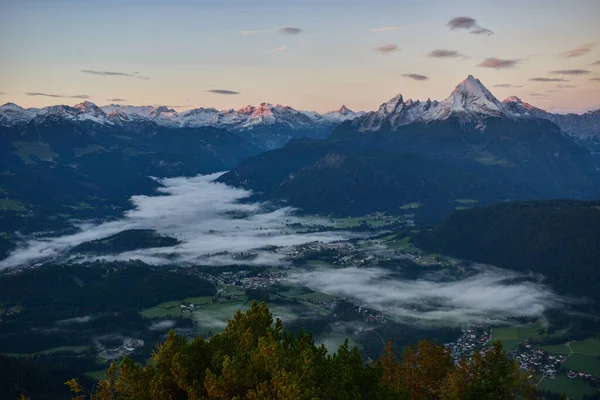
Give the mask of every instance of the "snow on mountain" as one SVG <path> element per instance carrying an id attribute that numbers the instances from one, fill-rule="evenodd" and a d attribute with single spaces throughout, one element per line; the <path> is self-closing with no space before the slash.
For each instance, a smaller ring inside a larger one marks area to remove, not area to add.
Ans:
<path id="1" fill-rule="evenodd" d="M 405 101 L 402 95 L 398 94 L 387 102 L 382 104 L 377 111 L 368 113 L 357 121 L 361 130 L 366 131 L 379 130 L 384 122 L 389 123 L 392 129 L 418 121 L 426 122 L 437 120 L 444 120 L 452 116 L 474 120 L 480 120 L 486 117 L 506 117 L 512 119 L 516 117 L 506 106 L 490 93 L 488 89 L 477 79 L 470 74 L 465 80 L 459 83 L 449 97 L 440 102 L 428 99 L 424 102 L 410 99 Z"/>
<path id="2" fill-rule="evenodd" d="M 25 124 L 31 121 L 36 115 L 37 109 L 25 109 L 13 103 L 6 103 L 0 107 L 0 126 L 9 126 L 16 125 Z"/>
<path id="3" fill-rule="evenodd" d="M 151 106 L 135 106 L 129 105 L 111 104 L 104 106 L 100 107 L 104 112 L 108 114 L 113 112 L 118 111 L 127 115 L 135 115 L 145 117 L 149 117 L 150 115 L 157 107 Z"/>
<path id="4" fill-rule="evenodd" d="M 482 129 L 487 117 L 520 118 L 544 118 L 554 122 L 570 135 L 579 137 L 600 136 L 598 125 L 599 111 L 581 115 L 575 114 L 552 114 L 524 102 L 516 96 L 512 96 L 501 102 L 477 79 L 470 75 L 458 84 L 449 97 L 440 102 L 428 99 L 424 101 L 405 99 L 399 94 L 381 105 L 378 110 L 366 113 L 361 111 L 355 112 L 345 106 L 323 114 L 313 111 L 299 111 L 287 106 L 276 104 L 262 103 L 257 106 L 248 105 L 237 110 L 217 110 L 213 108 L 197 108 L 180 113 L 166 106 L 139 106 L 112 104 L 100 107 L 88 101 L 72 106 L 53 106 L 36 109 L 25 109 L 13 103 L 8 103 L 0 107 L 0 126 L 25 124 L 33 120 L 41 121 L 67 118 L 76 121 L 86 121 L 107 125 L 146 122 L 168 127 L 213 127 L 222 128 L 235 132 L 257 132 L 263 128 L 282 129 L 300 132 L 313 129 L 329 129 L 346 121 L 350 121 L 362 131 L 375 131 L 388 124 L 393 129 L 415 122 L 427 122 L 446 119 L 452 116 L 477 122 Z"/>

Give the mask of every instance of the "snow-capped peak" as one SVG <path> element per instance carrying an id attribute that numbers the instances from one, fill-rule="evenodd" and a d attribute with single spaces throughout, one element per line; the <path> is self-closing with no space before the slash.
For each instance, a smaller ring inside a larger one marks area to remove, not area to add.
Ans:
<path id="1" fill-rule="evenodd" d="M 479 80 L 470 75 L 465 80 L 459 83 L 449 97 L 440 103 L 431 117 L 431 119 L 446 119 L 452 114 L 456 113 L 483 116 L 499 116 L 504 115 L 508 116 L 509 114 L 503 104 L 495 97 L 489 91 Z"/>

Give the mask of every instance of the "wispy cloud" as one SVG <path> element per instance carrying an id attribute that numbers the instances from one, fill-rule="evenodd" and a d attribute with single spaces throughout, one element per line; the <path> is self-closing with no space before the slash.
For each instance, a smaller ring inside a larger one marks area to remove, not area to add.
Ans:
<path id="1" fill-rule="evenodd" d="M 556 87 L 561 88 L 575 88 L 579 86 L 575 85 L 565 85 L 560 84 L 556 85 Z"/>
<path id="2" fill-rule="evenodd" d="M 287 46 L 286 45 L 282 45 L 282 46 L 269 50 L 272 52 L 281 52 L 287 50 Z"/>
<path id="3" fill-rule="evenodd" d="M 37 92 L 27 92 L 26 95 L 29 96 L 39 96 L 43 97 L 60 98 L 64 98 L 83 99 L 88 99 L 91 97 L 88 95 L 68 95 L 52 94 Z"/>
<path id="4" fill-rule="evenodd" d="M 583 75 L 588 74 L 591 72 L 587 70 L 577 69 L 572 69 L 570 70 L 557 70 L 549 72 L 552 74 L 567 75 Z"/>
<path id="5" fill-rule="evenodd" d="M 406 30 L 417 28 L 423 26 L 421 25 L 410 25 L 406 26 L 391 26 L 381 27 L 370 29 L 371 32 L 390 32 Z"/>
<path id="6" fill-rule="evenodd" d="M 568 58 L 579 57 L 584 55 L 590 52 L 595 47 L 595 43 L 591 42 L 593 43 L 587 43 L 580 46 L 574 49 L 566 51 L 562 54 L 562 56 Z"/>
<path id="7" fill-rule="evenodd" d="M 276 30 L 276 32 L 288 35 L 296 35 L 302 33 L 303 31 L 302 29 L 288 26 L 282 26 Z"/>
<path id="8" fill-rule="evenodd" d="M 479 35 L 483 34 L 484 35 L 488 35 L 488 36 L 493 34 L 493 30 L 492 32 L 491 30 L 478 26 L 469 31 L 470 34 L 475 34 Z"/>
<path id="9" fill-rule="evenodd" d="M 515 59 L 502 59 L 494 57 L 486 59 L 477 65 L 480 67 L 499 69 L 511 68 L 516 66 L 521 60 Z"/>
<path id="10" fill-rule="evenodd" d="M 547 97 L 547 95 L 538 93 L 530 93 L 529 96 L 542 97 Z"/>
<path id="11" fill-rule="evenodd" d="M 469 31 L 469 33 L 473 34 L 482 35 L 491 35 L 494 33 L 491 30 L 481 27 L 474 18 L 462 16 L 453 18 L 446 25 L 452 30 L 464 29 Z"/>
<path id="12" fill-rule="evenodd" d="M 568 80 L 561 78 L 551 78 L 539 77 L 535 77 L 537 78 L 533 78 L 529 79 L 529 81 L 542 82 L 564 82 L 568 81 Z"/>
<path id="13" fill-rule="evenodd" d="M 516 85 L 508 84 L 504 83 L 506 84 L 499 84 L 492 86 L 494 87 L 511 88 L 521 88 L 524 86 L 522 85 Z"/>
<path id="14" fill-rule="evenodd" d="M 552 90 L 548 90 L 546 91 L 551 93 L 554 92 L 563 92 L 563 90 L 559 90 L 551 89 Z"/>
<path id="15" fill-rule="evenodd" d="M 282 27 L 272 29 L 260 30 L 243 30 L 239 32 L 241 35 L 245 36 L 258 34 L 262 34 L 277 33 L 287 35 L 297 35 L 303 32 L 303 29 L 287 26 L 280 26 Z"/>
<path id="16" fill-rule="evenodd" d="M 236 95 L 241 93 L 239 92 L 230 90 L 222 89 L 212 89 L 205 91 L 207 92 L 216 94 L 227 95 Z"/>
<path id="17" fill-rule="evenodd" d="M 393 52 L 398 51 L 398 46 L 394 44 L 387 44 L 379 46 L 378 46 L 373 49 L 373 50 L 383 54 L 388 54 Z"/>
<path id="18" fill-rule="evenodd" d="M 594 62 L 588 65 L 592 66 L 600 66 L 600 60 L 598 60 Z"/>
<path id="19" fill-rule="evenodd" d="M 107 100 L 107 101 L 116 102 L 127 102 L 128 100 L 121 98 L 110 98 L 108 99 Z"/>
<path id="20" fill-rule="evenodd" d="M 462 58 L 466 59 L 469 57 L 455 50 L 441 49 L 437 49 L 432 51 L 428 54 L 428 57 L 435 58 Z"/>
<path id="21" fill-rule="evenodd" d="M 9 93 L 4 92 L 0 92 L 0 95 L 6 95 Z"/>
<path id="22" fill-rule="evenodd" d="M 427 76 L 419 74 L 403 74 L 402 76 L 418 81 L 422 81 L 430 79 Z"/>
<path id="23" fill-rule="evenodd" d="M 85 70 L 81 70 L 81 72 L 88 74 L 96 75 L 101 76 L 111 76 L 126 77 L 144 80 L 148 80 L 151 78 L 144 76 L 140 75 L 136 72 L 132 73 L 128 73 L 111 71 L 86 70 Z"/>
<path id="24" fill-rule="evenodd" d="M 588 79 L 591 81 L 600 81 L 600 77 L 597 77 L 593 78 Z"/>

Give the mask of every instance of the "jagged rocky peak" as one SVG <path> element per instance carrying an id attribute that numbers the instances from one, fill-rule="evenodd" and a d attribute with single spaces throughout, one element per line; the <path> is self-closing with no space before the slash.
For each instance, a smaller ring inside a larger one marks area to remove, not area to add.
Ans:
<path id="1" fill-rule="evenodd" d="M 404 104 L 403 98 L 402 94 L 398 94 L 391 99 L 387 102 L 382 104 L 379 108 L 379 111 L 383 112 L 386 114 L 391 114 L 399 111 L 403 108 Z"/>
<path id="2" fill-rule="evenodd" d="M 87 101 L 74 105 L 73 108 L 80 110 L 83 113 L 89 114 L 97 117 L 101 117 L 106 115 L 104 111 L 94 103 Z"/>

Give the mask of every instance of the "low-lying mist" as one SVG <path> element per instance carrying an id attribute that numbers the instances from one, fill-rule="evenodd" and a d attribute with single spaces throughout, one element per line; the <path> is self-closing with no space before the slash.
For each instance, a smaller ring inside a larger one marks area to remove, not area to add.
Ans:
<path id="1" fill-rule="evenodd" d="M 237 263 L 230 253 L 254 252 L 257 256 L 243 262 L 247 264 L 276 265 L 281 262 L 282 255 L 256 250 L 268 246 L 290 246 L 315 241 L 325 242 L 350 238 L 351 233 L 335 232 L 325 232 L 298 234 L 286 228 L 287 223 L 302 222 L 301 218 L 295 217 L 293 207 L 274 208 L 258 202 L 241 202 L 251 195 L 250 191 L 231 187 L 221 183 L 213 182 L 220 174 L 160 179 L 161 186 L 156 196 L 131 196 L 132 209 L 126 212 L 122 219 L 108 222 L 82 222 L 77 225 L 78 233 L 57 237 L 38 237 L 26 239 L 4 260 L 0 262 L 0 269 L 30 265 L 41 260 L 47 261 L 66 254 L 69 248 L 88 241 L 99 239 L 130 229 L 152 229 L 161 234 L 174 237 L 184 242 L 176 246 L 136 250 L 108 256 L 103 255 L 78 258 L 79 262 L 97 259 L 114 260 L 138 259 L 150 264 L 196 263 L 210 265 L 223 265 Z"/>
<path id="2" fill-rule="evenodd" d="M 466 278 L 449 281 L 445 279 L 436 279 L 436 274 L 427 274 L 427 278 L 419 279 L 399 279 L 389 271 L 378 268 L 361 268 L 353 267 L 338 269 L 324 269 L 295 271 L 288 278 L 291 284 L 305 286 L 313 290 L 336 296 L 342 296 L 374 309 L 388 313 L 397 319 L 407 322 L 435 323 L 446 324 L 485 322 L 505 322 L 515 318 L 541 318 L 546 310 L 564 306 L 567 300 L 553 292 L 549 288 L 527 276 L 511 271 L 481 265 L 476 267 L 476 272 Z M 440 274 L 440 278 L 445 278 L 444 274 Z"/>

